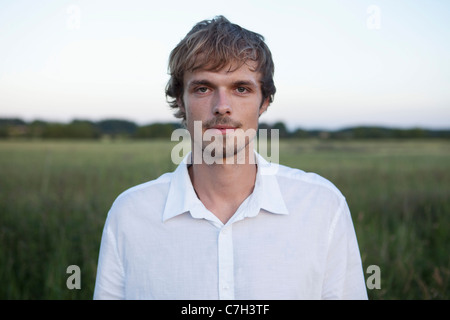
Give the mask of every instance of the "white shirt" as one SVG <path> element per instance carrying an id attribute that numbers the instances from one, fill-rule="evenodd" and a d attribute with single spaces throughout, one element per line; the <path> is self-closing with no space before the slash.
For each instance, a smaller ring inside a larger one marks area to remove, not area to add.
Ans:
<path id="1" fill-rule="evenodd" d="M 196 195 L 187 171 L 186 157 L 174 172 L 164 174 L 157 179 L 134 187 L 124 192 L 117 198 L 108 214 L 102 237 L 94 295 L 94 299 L 298 299 L 367 299 L 367 295 L 359 250 L 349 210 L 344 197 L 335 186 L 325 179 L 315 174 L 270 163 L 256 153 L 258 167 L 254 190 L 225 225 L 203 205 Z"/>

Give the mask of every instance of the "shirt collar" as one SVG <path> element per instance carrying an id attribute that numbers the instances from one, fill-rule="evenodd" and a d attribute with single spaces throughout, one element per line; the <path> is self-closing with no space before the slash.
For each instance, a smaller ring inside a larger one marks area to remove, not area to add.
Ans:
<path id="1" fill-rule="evenodd" d="M 281 193 L 276 176 L 276 172 L 278 168 L 278 164 L 269 163 L 260 155 L 255 151 L 256 162 L 258 166 L 257 175 L 253 192 L 245 201 L 248 201 L 248 210 L 244 210 L 244 217 L 252 217 L 257 215 L 262 208 L 270 213 L 279 214 L 289 214 Z M 189 153 L 178 166 L 173 173 L 162 218 L 163 222 L 183 213 L 190 212 L 191 216 L 198 219 L 207 218 L 207 211 L 203 204 L 198 198 L 191 182 L 188 171 L 188 163 L 192 153 Z"/>

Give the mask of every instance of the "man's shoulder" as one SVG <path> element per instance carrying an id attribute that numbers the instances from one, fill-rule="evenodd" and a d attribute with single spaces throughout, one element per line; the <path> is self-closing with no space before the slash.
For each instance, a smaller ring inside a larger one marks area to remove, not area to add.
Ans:
<path id="1" fill-rule="evenodd" d="M 132 234 L 142 226 L 148 226 L 149 221 L 155 221 L 160 220 L 161 214 L 164 208 L 171 179 L 172 173 L 165 173 L 156 179 L 148 181 L 144 183 L 129 188 L 118 195 L 111 206 L 108 212 L 105 226 L 117 234 Z"/>
<path id="2" fill-rule="evenodd" d="M 341 191 L 331 181 L 317 173 L 311 172 L 307 172 L 303 170 L 296 168 L 290 167 L 283 165 L 278 165 L 277 176 L 280 185 L 284 185 L 294 187 L 296 186 L 301 187 L 317 189 L 328 192 L 335 195 L 339 197 L 343 197 Z"/>
<path id="3" fill-rule="evenodd" d="M 173 173 L 174 172 L 169 172 L 163 174 L 157 178 L 134 186 L 127 189 L 120 194 L 118 196 L 114 202 L 114 206 L 123 205 L 127 205 L 133 203 L 134 205 L 140 201 L 147 201 L 151 200 L 154 201 L 158 199 L 165 199 L 170 183 Z"/>

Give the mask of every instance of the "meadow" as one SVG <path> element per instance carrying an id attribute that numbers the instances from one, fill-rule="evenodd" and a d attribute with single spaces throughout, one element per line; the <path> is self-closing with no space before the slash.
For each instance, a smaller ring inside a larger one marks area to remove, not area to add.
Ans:
<path id="1" fill-rule="evenodd" d="M 108 211 L 116 196 L 129 187 L 156 178 L 163 173 L 176 169 L 170 158 L 171 149 L 177 143 L 158 140 L 149 141 L 121 140 L 94 141 L 2 140 L 0 147 L 0 299 L 91 299 L 93 294 L 99 247 L 103 225 Z M 450 140 L 292 140 L 280 141 L 280 163 L 307 171 L 313 171 L 332 181 L 345 195 L 351 210 L 362 257 L 364 270 L 371 265 L 379 265 L 381 273 L 380 289 L 368 290 L 369 299 L 450 299 L 449 283 L 450 279 Z M 81 272 L 81 289 L 69 290 L 66 285 L 67 276 L 66 270 L 69 265 L 79 265 Z"/>

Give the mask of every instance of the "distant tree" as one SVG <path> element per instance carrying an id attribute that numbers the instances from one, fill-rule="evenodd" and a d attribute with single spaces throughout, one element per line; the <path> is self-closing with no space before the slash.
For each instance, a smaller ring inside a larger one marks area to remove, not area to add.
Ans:
<path id="1" fill-rule="evenodd" d="M 73 120 L 66 128 L 66 134 L 68 138 L 94 139 L 100 137 L 100 130 L 94 122 L 87 120 Z"/>
<path id="2" fill-rule="evenodd" d="M 0 138 L 5 138 L 9 137 L 9 133 L 7 128 L 5 127 L 1 127 L 0 125 Z"/>
<path id="3" fill-rule="evenodd" d="M 35 120 L 28 124 L 28 136 L 32 138 L 40 138 L 43 136 L 43 132 L 45 128 L 48 124 L 46 121 L 40 120 Z"/>
<path id="4" fill-rule="evenodd" d="M 392 129 L 392 137 L 395 138 L 405 139 L 406 138 L 426 138 L 431 136 L 429 131 L 419 128 L 414 128 L 410 129 Z"/>
<path id="5" fill-rule="evenodd" d="M 272 126 L 266 123 L 259 123 L 257 133 L 257 137 L 260 138 L 260 134 L 266 130 L 266 138 L 270 138 L 271 137 L 271 133 L 270 130 L 272 127 Z"/>
<path id="6" fill-rule="evenodd" d="M 97 126 L 102 134 L 112 136 L 110 137 L 125 136 L 131 136 L 135 134 L 138 127 L 135 123 L 130 121 L 117 119 L 107 119 L 109 120 L 104 120 L 97 122 Z"/>
<path id="7" fill-rule="evenodd" d="M 306 138 L 310 137 L 309 131 L 298 128 L 292 132 L 290 136 L 293 138 Z"/>
<path id="8" fill-rule="evenodd" d="M 65 127 L 67 125 L 65 125 L 61 123 L 48 123 L 43 127 L 42 134 L 42 138 L 48 138 L 53 139 L 66 138 Z"/>
<path id="9" fill-rule="evenodd" d="M 258 129 L 270 129 L 271 127 L 272 126 L 264 122 L 261 122 L 260 124 L 259 122 Z"/>
<path id="10" fill-rule="evenodd" d="M 58 123 L 34 123 L 32 127 L 32 131 L 35 136 L 39 136 L 43 138 L 60 139 L 90 139 L 99 138 L 100 134 L 98 129 L 95 124 L 89 121 L 74 120 L 74 121 L 68 124 Z"/>
<path id="11" fill-rule="evenodd" d="M 181 123 L 154 123 L 142 126 L 138 126 L 134 122 L 118 119 L 110 119 L 94 122 L 87 120 L 76 119 L 67 124 L 61 123 L 53 123 L 40 120 L 35 120 L 29 123 L 17 118 L 0 118 L 0 138 L 14 138 L 18 137 L 45 138 L 95 139 L 103 135 L 108 135 L 112 137 L 139 138 L 170 138 L 174 130 L 181 127 Z M 276 129 L 279 133 L 279 138 L 319 138 L 323 139 L 327 138 L 336 139 L 416 139 L 437 138 L 450 139 L 450 130 L 433 130 L 415 127 L 407 129 L 372 126 L 359 126 L 341 129 L 336 131 L 318 130 L 305 130 L 298 128 L 292 132 L 289 131 L 284 123 L 280 121 L 272 125 L 263 122 L 259 124 L 257 133 L 259 138 L 261 130 L 267 129 L 267 138 L 271 139 L 271 129 Z"/>
<path id="12" fill-rule="evenodd" d="M 388 128 L 369 126 L 359 126 L 357 127 L 347 128 L 330 133 L 332 138 L 345 139 L 375 139 L 388 138 L 392 136 L 392 131 Z"/>
<path id="13" fill-rule="evenodd" d="M 145 138 L 170 138 L 174 130 L 181 127 L 182 126 L 175 123 L 154 123 L 148 125 L 142 126 L 138 128 L 135 134 L 135 137 L 140 139 Z"/>
<path id="14" fill-rule="evenodd" d="M 0 138 L 6 138 L 20 135 L 25 129 L 26 131 L 26 124 L 23 120 L 16 118 L 0 118 Z"/>
<path id="15" fill-rule="evenodd" d="M 272 130 L 273 129 L 279 130 L 279 138 L 288 138 L 290 134 L 288 130 L 283 122 L 277 122 L 272 126 Z"/>
<path id="16" fill-rule="evenodd" d="M 17 118 L 0 118 L 0 127 L 9 126 L 26 125 L 26 122 L 21 119 Z"/>
<path id="17" fill-rule="evenodd" d="M 0 137 L 4 138 L 11 137 L 22 137 L 26 136 L 27 132 L 27 126 L 26 122 L 20 119 L 16 118 L 0 118 Z"/>

